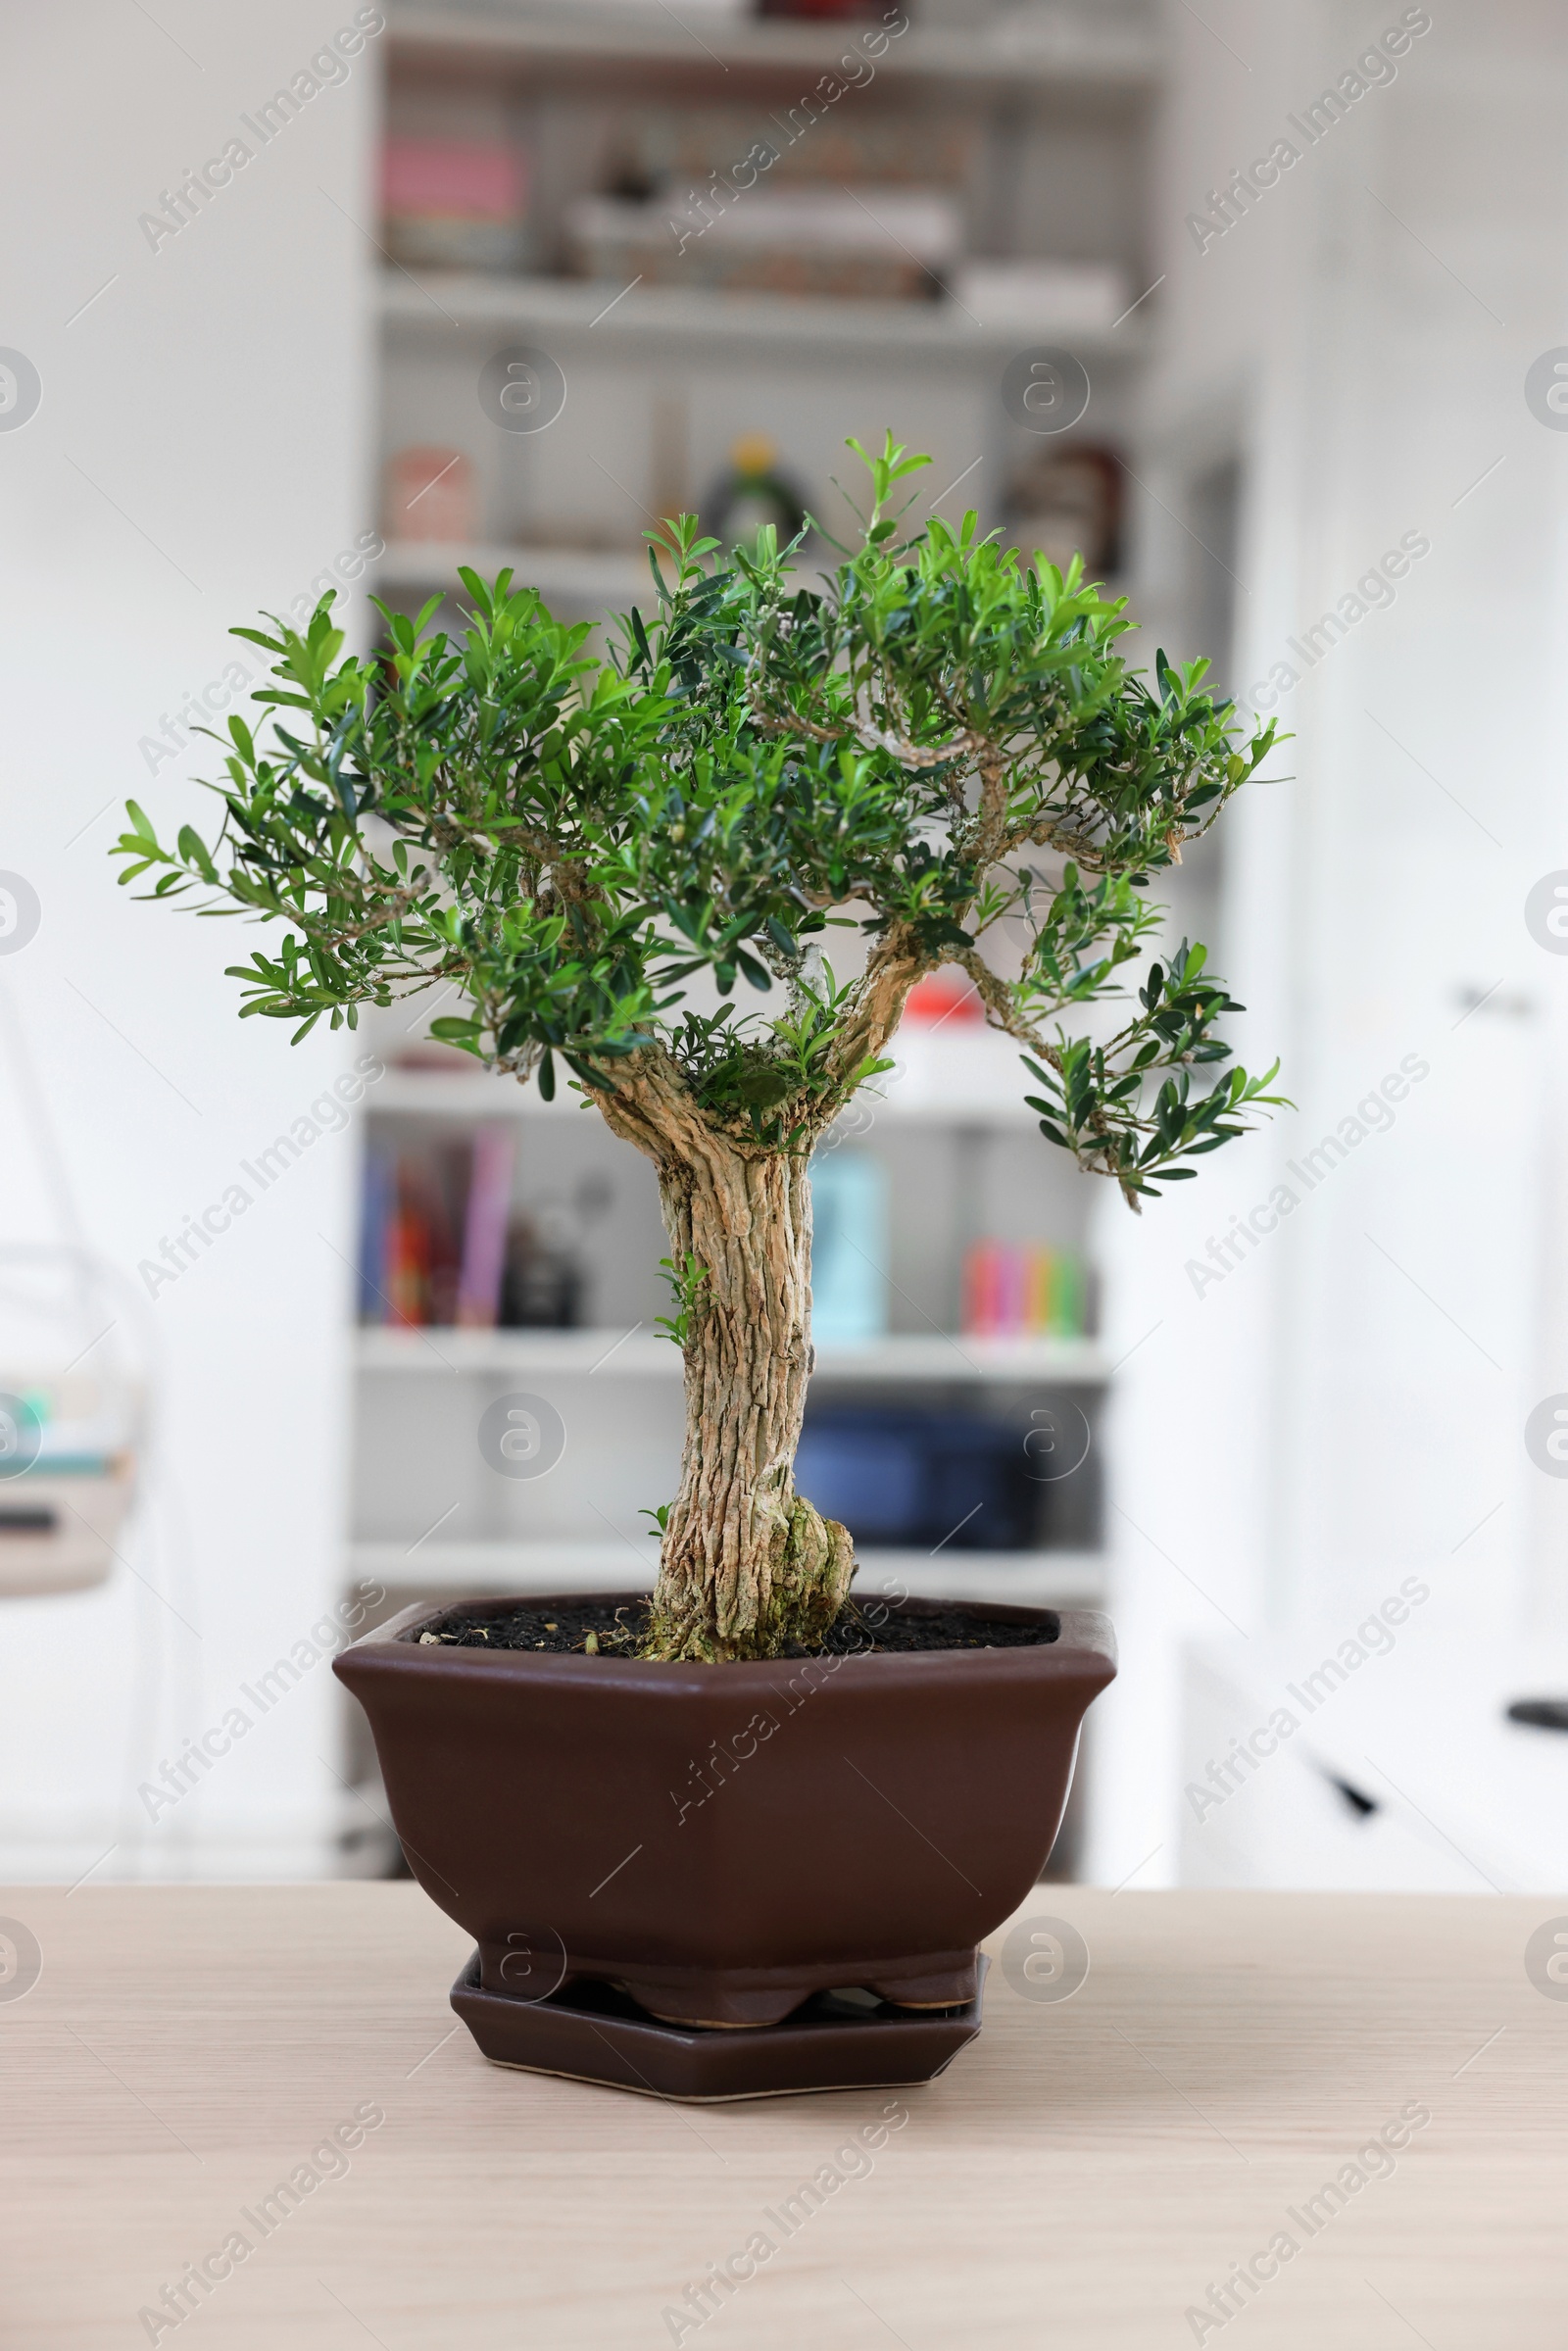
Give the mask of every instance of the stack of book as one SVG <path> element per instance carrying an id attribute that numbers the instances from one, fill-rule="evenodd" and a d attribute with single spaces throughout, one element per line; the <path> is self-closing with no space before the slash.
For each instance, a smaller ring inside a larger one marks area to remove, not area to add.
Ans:
<path id="1" fill-rule="evenodd" d="M 939 100 L 912 120 L 906 109 L 865 108 L 849 89 L 827 107 L 820 89 L 811 97 L 780 99 L 777 87 L 767 96 L 705 99 L 689 84 L 676 102 L 651 94 L 646 106 L 626 109 L 618 122 L 609 170 L 602 174 L 601 192 L 664 196 L 673 210 L 689 210 L 689 196 L 709 192 L 717 209 L 774 186 L 817 186 L 842 194 L 845 188 L 910 187 L 941 189 L 962 200 L 982 160 L 974 121 Z"/>
<path id="2" fill-rule="evenodd" d="M 382 215 L 386 248 L 393 262 L 406 266 L 501 270 L 518 269 L 527 258 L 528 161 L 520 149 L 497 138 L 439 139 L 393 135 L 382 151 Z"/>
<path id="3" fill-rule="evenodd" d="M 365 1163 L 361 1265 L 361 1320 L 411 1328 L 436 1324 L 491 1329 L 504 1319 L 514 1149 L 511 1129 L 481 1127 L 469 1142 L 415 1151 L 368 1150 Z"/>
<path id="4" fill-rule="evenodd" d="M 964 1334 L 979 1337 L 1081 1337 L 1088 1331 L 1088 1286 L 1082 1261 L 1070 1250 L 1042 1244 L 1012 1244 L 988 1241 L 976 1244 L 965 1253 L 962 1327 Z"/>
<path id="5" fill-rule="evenodd" d="M 568 242 L 578 273 L 605 280 L 704 286 L 788 295 L 905 300 L 928 298 L 939 291 L 938 277 L 961 253 L 961 214 L 956 201 L 941 189 L 867 187 L 861 195 L 814 185 L 759 187 L 710 202 L 706 192 L 645 199 L 593 195 L 575 198 L 565 213 Z"/>

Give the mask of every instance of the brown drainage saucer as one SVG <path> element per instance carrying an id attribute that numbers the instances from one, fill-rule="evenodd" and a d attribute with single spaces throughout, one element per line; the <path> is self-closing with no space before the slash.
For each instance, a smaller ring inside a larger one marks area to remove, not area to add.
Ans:
<path id="1" fill-rule="evenodd" d="M 675 2100 L 711 2102 L 844 2088 L 907 2086 L 930 2082 L 980 2030 L 986 1956 L 979 1955 L 976 1998 L 962 2007 L 912 2014 L 863 1993 L 819 1992 L 781 2024 L 743 2031 L 710 2030 L 660 2023 L 623 1994 L 600 1983 L 578 1982 L 542 2001 L 530 2002 L 480 1988 L 477 1950 L 452 1987 L 451 2003 L 486 2058 L 504 2066 L 571 2078 Z"/>

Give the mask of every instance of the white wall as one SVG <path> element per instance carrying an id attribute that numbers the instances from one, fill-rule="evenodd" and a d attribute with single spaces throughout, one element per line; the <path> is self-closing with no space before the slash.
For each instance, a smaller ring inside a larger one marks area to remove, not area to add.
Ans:
<path id="1" fill-rule="evenodd" d="M 350 220 L 370 220 L 368 143 L 375 41 L 264 148 L 239 125 L 353 18 L 353 0 L 280 0 L 267 11 L 208 10 L 174 0 L 148 14 L 94 0 L 78 11 L 14 14 L 5 36 L 5 78 L 15 100 L 3 162 L 14 220 L 2 341 L 24 351 L 43 379 L 39 413 L 0 440 L 8 689 L 0 731 L 1 865 L 26 875 L 43 905 L 39 933 L 0 973 L 36 1061 L 88 1236 L 128 1274 L 318 1095 L 355 1048 L 321 1035 L 291 1051 L 286 1024 L 237 1020 L 237 987 L 221 971 L 270 935 L 131 904 L 105 856 L 127 792 L 169 828 L 208 800 L 184 779 L 212 769 L 213 747 L 150 766 L 139 743 L 234 657 L 226 627 L 298 595 L 367 526 L 365 241 Z M 74 1598 L 11 1601 L 0 1615 L 0 1869 L 14 1877 L 133 1876 L 311 1874 L 326 1868 L 343 1796 L 329 1771 L 334 1719 L 324 1663 L 153 1828 L 134 1788 L 303 1635 L 339 1592 L 352 1141 L 326 1137 L 155 1302 L 157 1469 L 111 1584 Z M 6 1069 L 0 1241 L 54 1236 L 60 1204 L 26 1148 L 39 1140 Z M 254 156 L 176 235 L 150 245 L 137 216 L 238 132 Z"/>
<path id="2" fill-rule="evenodd" d="M 1568 863 L 1561 767 L 1562 539 L 1568 438 L 1538 423 L 1522 395 L 1527 366 L 1565 335 L 1561 114 L 1567 77 L 1563 19 L 1543 0 L 1443 0 L 1389 85 L 1372 89 L 1232 227 L 1200 253 L 1185 219 L 1402 13 L 1397 6 L 1218 0 L 1201 14 L 1170 9 L 1175 76 L 1157 178 L 1164 358 L 1149 390 L 1141 473 L 1172 514 L 1145 507 L 1151 565 L 1174 640 L 1192 553 L 1181 526 L 1185 487 L 1218 445 L 1236 449 L 1246 469 L 1237 674 L 1253 681 L 1406 530 L 1431 539 L 1387 608 L 1368 612 L 1277 707 L 1294 738 L 1268 771 L 1290 777 L 1230 813 L 1218 964 L 1251 1010 L 1241 1028 L 1249 1056 L 1285 1056 L 1284 1087 L 1299 1106 L 1133 1227 L 1106 1218 L 1113 1309 L 1127 1346 L 1158 1324 L 1122 1376 L 1114 1432 L 1122 1681 L 1100 1708 L 1095 1868 L 1114 1882 L 1154 1849 L 1140 1885 L 1173 1873 L 1181 1814 L 1175 1748 L 1181 1647 L 1195 1637 L 1357 1619 L 1414 1567 L 1433 1574 L 1433 1668 L 1485 1623 L 1522 1624 L 1562 1608 L 1563 1488 L 1529 1462 L 1522 1427 L 1538 1397 L 1568 1385 L 1559 1218 L 1566 971 L 1527 934 L 1522 904 L 1539 875 Z M 1198 1295 L 1185 1269 L 1408 1053 L 1431 1064 L 1388 1131 L 1368 1137 L 1243 1263 Z"/>

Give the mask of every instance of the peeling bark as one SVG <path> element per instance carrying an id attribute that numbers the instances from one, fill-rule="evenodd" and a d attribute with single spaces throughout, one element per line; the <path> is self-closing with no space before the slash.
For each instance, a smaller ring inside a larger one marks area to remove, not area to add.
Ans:
<path id="1" fill-rule="evenodd" d="M 678 1262 L 688 1250 L 707 1271 L 686 1349 L 687 1437 L 680 1486 L 669 1514 L 654 1609 L 661 1641 L 675 1655 L 769 1655 L 790 1640 L 814 1645 L 839 1612 L 854 1568 L 849 1535 L 794 1494 L 793 1469 L 812 1357 L 809 1331 L 810 1193 L 805 1156 L 724 1154 L 661 1174 L 662 1199 Z"/>
<path id="2" fill-rule="evenodd" d="M 652 1651 L 662 1657 L 714 1660 L 770 1656 L 794 1641 L 815 1646 L 841 1609 L 855 1569 L 850 1534 L 794 1492 L 793 1467 L 812 1361 L 809 1323 L 810 1196 L 807 1157 L 743 1147 L 710 1128 L 666 1057 L 648 1055 L 601 1107 L 610 1125 L 655 1159 L 675 1262 L 693 1257 L 705 1272 L 685 1347 L 686 1432 L 680 1485 L 668 1514 L 653 1609 Z"/>
<path id="3" fill-rule="evenodd" d="M 912 934 L 902 925 L 893 925 L 875 947 L 832 1049 L 831 1065 L 836 1082 L 844 1086 L 862 1061 L 876 1057 L 897 1029 L 908 992 L 923 971 L 931 967 L 937 958 L 919 948 Z"/>

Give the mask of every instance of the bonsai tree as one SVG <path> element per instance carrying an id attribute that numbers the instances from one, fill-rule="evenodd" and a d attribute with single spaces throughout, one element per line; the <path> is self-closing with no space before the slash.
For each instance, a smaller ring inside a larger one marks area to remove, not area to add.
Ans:
<path id="1" fill-rule="evenodd" d="M 854 1567 L 850 1536 L 794 1490 L 792 1470 L 810 1369 L 810 1152 L 853 1096 L 879 1072 L 913 983 L 949 962 L 969 975 L 991 1025 L 1014 1039 L 1043 1137 L 1117 1186 L 1133 1210 L 1244 1130 L 1272 1079 L 1233 1066 L 1216 1023 L 1238 1007 L 1185 941 L 1126 995 L 1119 974 L 1146 959 L 1161 911 L 1139 893 L 1207 828 L 1271 750 L 1272 726 L 1239 742 L 1230 707 L 1204 690 L 1205 661 L 1131 672 L 1117 650 L 1128 619 L 1071 565 L 1026 564 L 966 517 L 904 532 L 898 486 L 926 461 L 888 440 L 870 473 L 861 540 L 816 587 L 798 584 L 771 531 L 724 564 L 689 515 L 652 535 L 653 602 L 622 620 L 612 659 L 590 658 L 587 625 L 559 625 L 534 592 L 462 573 L 473 612 L 459 643 L 384 607 L 385 645 L 367 659 L 347 654 L 324 596 L 306 629 L 234 630 L 272 655 L 264 737 L 230 716 L 217 839 L 184 825 L 170 848 L 135 803 L 116 851 L 160 899 L 202 893 L 202 911 L 245 911 L 284 934 L 239 968 L 247 1014 L 354 1026 L 358 1007 L 434 989 L 461 1005 L 429 1020 L 429 1033 L 551 1097 L 564 1083 L 657 1167 L 677 1302 L 668 1327 L 685 1353 L 686 1437 L 678 1494 L 659 1515 L 662 1555 L 643 1653 L 670 1659 L 753 1659 L 818 1642 L 845 1600 Z M 823 948 L 835 926 L 851 934 L 842 977 Z"/>

